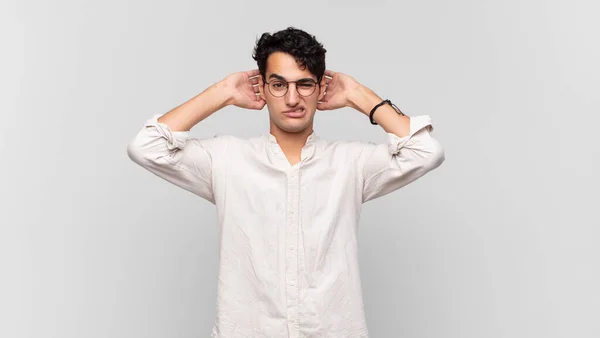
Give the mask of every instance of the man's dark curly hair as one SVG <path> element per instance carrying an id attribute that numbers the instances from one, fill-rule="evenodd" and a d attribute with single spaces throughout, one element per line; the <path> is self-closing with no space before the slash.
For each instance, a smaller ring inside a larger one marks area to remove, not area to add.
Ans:
<path id="1" fill-rule="evenodd" d="M 264 80 L 266 76 L 267 59 L 270 54 L 278 51 L 287 53 L 294 57 L 299 67 L 304 70 L 306 66 L 310 72 L 315 75 L 320 83 L 324 74 L 325 68 L 325 56 L 326 50 L 321 43 L 316 40 L 315 36 L 309 34 L 303 30 L 292 27 L 288 27 L 273 34 L 267 33 L 263 33 L 256 43 L 252 57 L 257 61 L 258 68 Z"/>

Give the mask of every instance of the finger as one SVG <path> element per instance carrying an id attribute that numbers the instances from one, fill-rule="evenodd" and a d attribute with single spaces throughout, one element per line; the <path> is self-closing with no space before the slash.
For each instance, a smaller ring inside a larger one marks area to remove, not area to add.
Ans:
<path id="1" fill-rule="evenodd" d="M 259 83 L 259 78 L 257 77 L 252 78 L 248 79 L 250 80 L 251 84 L 255 85 Z"/>
<path id="2" fill-rule="evenodd" d="M 318 102 L 317 105 L 317 109 L 320 110 L 329 110 L 329 106 L 328 106 L 327 102 Z"/>
<path id="3" fill-rule="evenodd" d="M 327 69 L 324 71 L 324 75 L 326 76 L 333 77 L 335 73 L 334 71 Z"/>
<path id="4" fill-rule="evenodd" d="M 266 102 L 265 101 L 261 99 L 261 100 L 255 102 L 254 107 L 255 109 L 260 110 L 263 108 Z"/>
<path id="5" fill-rule="evenodd" d="M 328 99 L 326 96 L 326 94 L 325 92 L 323 96 L 320 101 L 319 99 L 317 102 L 319 104 L 323 104 L 327 103 Z"/>
<path id="6" fill-rule="evenodd" d="M 249 77 L 253 77 L 259 75 L 260 73 L 259 69 L 251 69 L 253 70 L 246 71 L 246 73 L 248 76 Z"/>

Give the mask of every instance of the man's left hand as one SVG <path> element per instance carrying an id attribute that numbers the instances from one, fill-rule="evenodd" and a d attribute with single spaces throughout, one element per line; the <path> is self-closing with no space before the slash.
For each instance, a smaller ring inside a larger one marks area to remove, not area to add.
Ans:
<path id="1" fill-rule="evenodd" d="M 317 107 L 318 110 L 331 110 L 347 107 L 359 108 L 352 102 L 352 97 L 359 92 L 363 86 L 353 78 L 350 76 L 342 73 L 329 70 L 325 70 L 323 78 L 321 82 L 321 86 L 325 86 L 325 96 L 318 102 Z"/>

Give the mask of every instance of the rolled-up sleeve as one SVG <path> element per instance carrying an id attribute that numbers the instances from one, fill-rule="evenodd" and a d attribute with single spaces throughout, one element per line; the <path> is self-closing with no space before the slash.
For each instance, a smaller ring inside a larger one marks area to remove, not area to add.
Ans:
<path id="1" fill-rule="evenodd" d="M 146 121 L 143 127 L 129 143 L 127 147 L 127 154 L 132 161 L 163 179 L 195 194 L 214 204 L 213 181 L 213 168 L 214 157 L 224 149 L 225 136 L 216 136 L 206 139 L 190 138 L 189 131 L 172 131 L 166 124 L 158 122 L 160 114 L 154 116 Z"/>
<path id="2" fill-rule="evenodd" d="M 441 145 L 431 134 L 433 127 L 430 116 L 426 115 L 410 117 L 410 131 L 408 136 L 400 137 L 392 133 L 387 133 L 387 142 L 379 144 L 367 143 L 362 151 L 359 162 L 362 166 L 363 203 L 394 191 L 412 182 L 441 165 L 445 158 L 444 150 Z"/>

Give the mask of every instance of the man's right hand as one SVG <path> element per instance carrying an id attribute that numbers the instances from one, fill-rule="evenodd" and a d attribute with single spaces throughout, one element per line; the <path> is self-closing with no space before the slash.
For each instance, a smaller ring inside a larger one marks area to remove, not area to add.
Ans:
<path id="1" fill-rule="evenodd" d="M 253 70 L 238 72 L 229 75 L 220 81 L 210 86 L 201 93 L 176 107 L 162 116 L 158 118 L 158 122 L 164 123 L 173 131 L 188 131 L 195 125 L 220 109 L 230 104 L 243 108 L 257 110 L 261 110 L 267 102 L 258 95 L 259 91 L 258 85 L 263 84 L 260 75 L 258 68 Z"/>
<path id="2" fill-rule="evenodd" d="M 259 91 L 258 85 L 263 81 L 259 81 L 260 73 L 258 69 L 254 69 L 249 71 L 236 72 L 225 77 L 222 82 L 230 92 L 231 97 L 228 103 L 242 108 L 257 110 L 262 110 L 266 102 L 258 95 Z"/>

